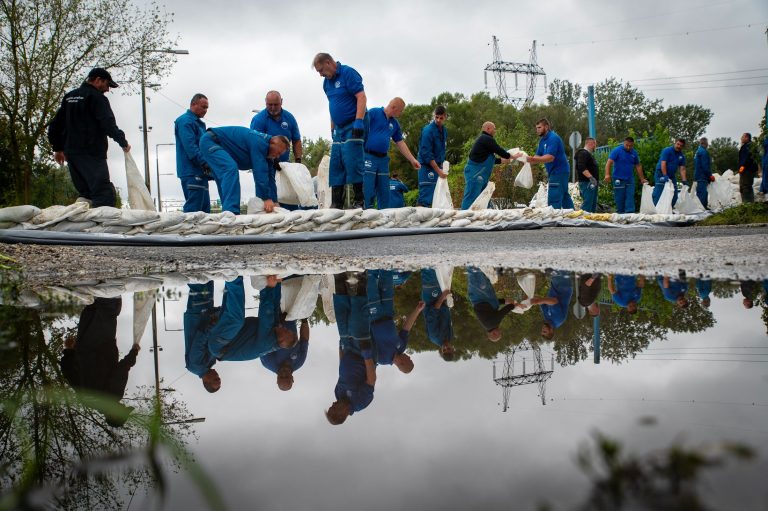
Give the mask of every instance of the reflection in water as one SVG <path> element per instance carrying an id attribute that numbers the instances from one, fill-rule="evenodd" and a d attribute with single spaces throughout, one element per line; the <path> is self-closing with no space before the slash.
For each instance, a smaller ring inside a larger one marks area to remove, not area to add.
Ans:
<path id="1" fill-rule="evenodd" d="M 255 403 L 254 410 L 282 410 L 267 389 L 312 410 L 325 424 L 343 425 L 345 434 L 356 435 L 359 427 L 389 441 L 403 441 L 377 429 L 381 420 L 412 421 L 438 431 L 430 416 L 442 417 L 441 425 L 455 417 L 445 410 L 471 409 L 465 416 L 482 418 L 480 425 L 469 421 L 465 428 L 479 431 L 473 448 L 483 449 L 482 421 L 499 421 L 495 395 L 502 386 L 502 411 L 513 409 L 535 429 L 546 429 L 553 437 L 573 439 L 561 449 L 572 453 L 588 431 L 602 425 L 595 420 L 570 437 L 562 399 L 581 399 L 603 387 L 602 377 L 626 370 L 632 389 L 651 389 L 656 382 L 649 379 L 665 369 L 653 361 L 695 360 L 696 340 L 717 326 L 713 310 L 739 299 L 738 310 L 768 321 L 768 281 L 721 282 L 703 278 L 586 273 L 517 271 L 468 265 L 460 270 L 449 267 L 424 268 L 417 272 L 378 269 L 338 271 L 327 275 L 228 275 L 224 278 L 141 278 L 143 291 L 160 291 L 159 297 L 187 295 L 186 300 L 163 310 L 163 324 L 181 322 L 183 328 L 165 330 L 163 374 L 181 373 L 169 385 L 152 390 L 141 386 L 143 357 L 137 357 L 146 316 L 121 305 L 130 297 L 132 281 L 52 287 L 39 292 L 35 299 L 44 303 L 36 309 L 7 305 L 1 306 L 3 347 L 0 394 L 5 405 L 0 423 L 4 494 L 15 488 L 22 497 L 50 482 L 66 490 L 64 498 L 47 496 L 50 501 L 79 503 L 84 494 L 67 476 L 69 468 L 122 451 L 133 452 L 151 443 L 154 409 L 160 408 L 163 436 L 182 446 L 192 432 L 186 405 L 205 409 L 209 391 L 216 402 Z M 121 507 L 123 496 L 156 484 L 158 474 L 146 468 L 127 475 L 119 470 L 90 482 L 89 490 L 100 494 L 105 507 Z M 251 431 L 268 431 L 259 414 L 242 421 L 230 420 L 250 411 L 245 407 L 217 411 L 213 429 L 194 450 L 216 451 L 221 442 L 238 442 L 240 421 Z M 326 438 L 316 424 L 297 413 L 290 423 L 310 435 Z M 425 450 L 418 429 L 404 432 L 425 460 L 440 453 Z M 45 294 L 76 296 L 82 303 L 45 305 Z M 664 340 L 689 338 L 687 351 L 663 352 Z M 29 452 L 36 452 L 34 476 L 22 481 L 14 474 L 24 474 Z M 528 387 L 548 406 L 531 411 Z M 599 438 L 600 455 L 611 460 L 610 442 Z M 134 340 L 121 333 L 120 321 L 133 323 Z M 55 439 L 30 437 L 32 430 L 47 430 Z M 766 363 L 762 359 L 745 355 L 738 359 L 746 363 Z M 31 299 L 30 295 L 3 298 L 4 303 Z M 268 389 L 252 382 L 268 374 Z M 434 396 L 451 395 L 451 401 L 432 402 Z M 467 482 L 469 494 L 486 490 Z M 487 379 L 488 361 L 493 361 L 493 381 Z M 590 371 L 599 370 L 599 383 L 589 380 Z M 721 339 L 707 341 L 719 353 Z M 754 387 L 741 387 L 753 400 Z M 752 346 L 754 342 L 732 347 L 731 351 Z M 644 372 L 630 362 L 646 363 Z M 301 449 L 290 455 L 301 462 Z M 235 509 L 248 504 L 236 500 Z"/>

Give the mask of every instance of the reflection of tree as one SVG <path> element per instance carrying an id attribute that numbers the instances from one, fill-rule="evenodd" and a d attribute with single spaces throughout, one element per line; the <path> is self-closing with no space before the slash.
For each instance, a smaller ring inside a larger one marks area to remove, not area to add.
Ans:
<path id="1" fill-rule="evenodd" d="M 633 357 L 646 348 L 652 342 L 666 339 L 667 327 L 655 322 L 651 311 L 640 310 L 635 316 L 629 314 L 623 309 L 618 310 L 603 306 L 605 310 L 600 319 L 601 335 L 601 357 L 618 363 Z"/>
<path id="2" fill-rule="evenodd" d="M 132 417 L 123 428 L 115 429 L 107 425 L 104 415 L 91 406 L 98 397 L 79 395 L 64 385 L 58 366 L 64 338 L 73 333 L 74 328 L 62 326 L 63 314 L 0 306 L 0 322 L 4 325 L 9 338 L 15 340 L 16 346 L 4 351 L 0 368 L 0 402 L 4 403 L 0 422 L 0 486 L 10 499 L 20 505 L 33 496 L 41 497 L 64 509 L 108 509 L 124 507 L 122 500 L 126 493 L 132 494 L 140 488 L 154 488 L 160 474 L 151 463 L 136 464 L 136 453 L 143 453 L 147 460 L 157 459 L 158 454 L 144 448 L 154 437 L 173 454 L 170 458 L 172 470 L 177 470 L 184 461 L 174 454 L 184 451 L 185 439 L 191 432 L 189 423 L 179 422 L 189 418 L 186 406 L 169 394 L 163 392 L 160 404 L 162 421 L 177 423 L 169 426 L 159 426 L 159 420 L 154 415 L 154 389 L 142 386 L 137 394 L 127 398 L 136 409 Z M 118 470 L 112 462 L 127 461 L 132 461 L 132 467 Z M 158 423 L 156 435 L 151 435 L 151 426 Z"/>

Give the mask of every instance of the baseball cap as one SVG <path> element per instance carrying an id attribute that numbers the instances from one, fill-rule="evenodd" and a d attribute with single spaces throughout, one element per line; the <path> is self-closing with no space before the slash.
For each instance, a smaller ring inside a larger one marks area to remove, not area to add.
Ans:
<path id="1" fill-rule="evenodd" d="M 107 80 L 110 88 L 117 88 L 118 84 L 113 81 L 111 75 L 106 69 L 102 68 L 93 68 L 88 75 L 88 79 L 99 78 Z"/>

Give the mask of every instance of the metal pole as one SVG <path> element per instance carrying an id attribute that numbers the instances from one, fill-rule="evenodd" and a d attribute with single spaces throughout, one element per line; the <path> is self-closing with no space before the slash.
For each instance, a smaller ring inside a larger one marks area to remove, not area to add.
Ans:
<path id="1" fill-rule="evenodd" d="M 594 89 L 594 85 L 589 85 L 588 88 L 588 102 L 587 100 L 588 112 L 589 136 L 592 138 L 596 138 L 595 117 L 595 108 Z"/>
<path id="2" fill-rule="evenodd" d="M 600 316 L 595 316 L 593 320 L 593 342 L 594 360 L 594 364 L 600 364 L 601 354 L 600 324 Z"/>
<path id="3" fill-rule="evenodd" d="M 147 121 L 146 102 L 144 59 L 145 52 L 141 49 L 140 56 L 140 73 L 141 89 L 142 111 L 142 133 L 143 139 L 145 184 L 149 192 L 151 193 L 151 189 L 149 171 L 148 133 Z"/>
<path id="4" fill-rule="evenodd" d="M 160 385 L 159 366 L 158 351 L 157 332 L 156 301 L 152 308 L 152 326 L 153 348 L 154 362 L 155 388 L 157 403 L 159 409 L 160 397 Z"/>
<path id="5" fill-rule="evenodd" d="M 159 149 L 158 151 L 159 146 L 175 146 L 175 143 L 160 143 L 156 145 L 156 172 L 157 186 L 158 208 L 158 212 L 162 211 L 161 189 L 160 184 L 159 161 Z"/>

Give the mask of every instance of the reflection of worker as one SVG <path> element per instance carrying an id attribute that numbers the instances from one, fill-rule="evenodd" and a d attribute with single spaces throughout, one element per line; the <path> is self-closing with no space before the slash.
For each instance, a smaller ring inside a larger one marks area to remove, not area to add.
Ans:
<path id="1" fill-rule="evenodd" d="M 335 292 L 333 296 L 334 308 L 339 336 L 339 376 L 334 392 L 336 399 L 325 413 L 329 422 L 334 425 L 342 424 L 348 416 L 365 409 L 372 401 L 376 379 L 376 369 L 370 335 L 370 324 L 367 293 L 367 280 L 365 272 L 348 272 L 335 275 Z"/>
<path id="2" fill-rule="evenodd" d="M 601 288 L 601 274 L 597 273 L 585 274 L 579 276 L 578 283 L 579 287 L 578 302 L 581 306 L 585 307 L 592 317 L 598 316 L 600 312 L 599 305 L 597 301 Z"/>
<path id="3" fill-rule="evenodd" d="M 468 297 L 473 306 L 476 317 L 487 332 L 488 341 L 497 342 L 501 339 L 500 324 L 505 316 L 516 307 L 516 302 L 505 298 L 503 308 L 489 279 L 481 269 L 469 265 L 466 269 L 468 281 Z"/>
<path id="4" fill-rule="evenodd" d="M 742 294 L 743 298 L 742 303 L 745 309 L 749 309 L 753 308 L 755 299 L 756 299 L 759 292 L 758 283 L 753 280 L 745 280 L 740 282 L 740 290 Z"/>
<path id="5" fill-rule="evenodd" d="M 208 321 L 208 316 L 213 310 L 213 300 L 214 284 L 212 280 L 204 284 L 188 284 L 189 290 L 187 306 L 184 316 L 185 360 L 187 370 L 201 378 L 204 388 L 210 392 L 215 392 L 220 388 L 221 382 L 219 375 L 213 367 L 216 362 L 215 357 L 209 352 L 205 336 L 199 334 L 202 328 L 202 321 Z"/>
<path id="6" fill-rule="evenodd" d="M 398 331 L 394 321 L 394 295 L 393 274 L 392 270 L 367 270 L 367 290 L 368 306 L 371 324 L 371 335 L 376 363 L 380 365 L 394 364 L 402 373 L 410 373 L 413 368 L 413 363 L 409 355 L 405 353 L 407 347 L 409 334 L 417 317 L 424 307 L 424 302 L 419 302 L 406 318 L 402 328 Z"/>
<path id="7" fill-rule="evenodd" d="M 687 307 L 689 303 L 686 294 L 689 286 L 685 280 L 676 278 L 671 278 L 667 276 L 657 276 L 657 282 L 665 299 L 670 302 L 675 304 L 679 308 L 683 308 Z"/>
<path id="8" fill-rule="evenodd" d="M 554 335 L 555 329 L 561 326 L 567 318 L 568 312 L 568 308 L 573 293 L 573 289 L 570 273 L 556 271 L 551 274 L 549 278 L 550 282 L 549 290 L 546 297 L 533 297 L 530 302 L 534 305 L 540 305 L 544 319 L 541 330 L 541 336 L 547 340 L 551 340 Z"/>
<path id="9" fill-rule="evenodd" d="M 446 301 L 451 293 L 450 289 L 441 289 L 435 269 L 421 269 L 422 300 L 426 304 L 422 312 L 424 317 L 427 336 L 432 343 L 438 346 L 441 357 L 446 361 L 454 360 L 455 349 L 452 344 L 453 334 L 453 328 L 450 310 Z"/>
<path id="10" fill-rule="evenodd" d="M 124 395 L 130 369 L 134 366 L 140 346 L 135 343 L 124 358 L 120 360 L 116 339 L 117 319 L 121 310 L 122 298 L 95 298 L 93 303 L 83 308 L 78 325 L 76 338 L 70 337 L 65 340 L 65 346 L 60 363 L 62 373 L 67 381 L 77 390 L 92 393 L 86 401 L 105 414 L 107 422 L 110 426 L 118 427 L 124 424 L 133 408 L 122 405 L 120 401 Z"/>
<path id="11" fill-rule="evenodd" d="M 306 359 L 308 351 L 309 333 L 309 325 L 308 320 L 303 319 L 298 334 L 298 343 L 292 347 L 286 348 L 281 348 L 261 356 L 260 359 L 263 366 L 277 375 L 277 385 L 280 390 L 287 391 L 291 389 L 294 382 L 293 373 L 297 370 L 302 367 Z M 286 321 L 285 324 L 288 328 L 295 329 L 295 321 Z"/>
<path id="12" fill-rule="evenodd" d="M 712 291 L 712 280 L 708 279 L 703 279 L 699 278 L 701 279 L 697 279 L 695 284 L 697 293 L 701 301 L 703 307 L 709 308 L 711 304 L 711 300 L 710 295 Z"/>
<path id="13" fill-rule="evenodd" d="M 607 283 L 608 289 L 615 304 L 622 308 L 626 308 L 629 314 L 635 314 L 638 309 L 638 304 L 642 295 L 642 290 L 645 284 L 645 276 L 620 275 L 608 275 Z"/>

